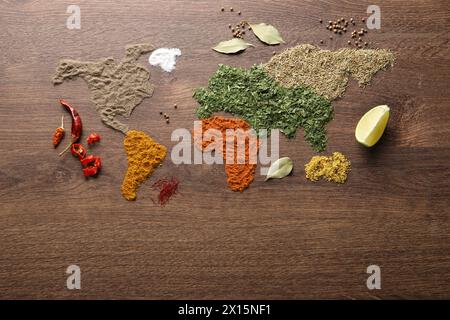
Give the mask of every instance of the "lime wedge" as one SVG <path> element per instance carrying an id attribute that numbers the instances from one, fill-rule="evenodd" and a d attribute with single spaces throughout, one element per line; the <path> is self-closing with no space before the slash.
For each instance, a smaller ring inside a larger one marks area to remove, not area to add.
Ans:
<path id="1" fill-rule="evenodd" d="M 390 108 L 386 105 L 381 105 L 371 109 L 361 118 L 356 127 L 355 134 L 356 140 L 360 143 L 367 147 L 371 147 L 377 143 L 383 134 L 388 122 L 390 112 Z"/>

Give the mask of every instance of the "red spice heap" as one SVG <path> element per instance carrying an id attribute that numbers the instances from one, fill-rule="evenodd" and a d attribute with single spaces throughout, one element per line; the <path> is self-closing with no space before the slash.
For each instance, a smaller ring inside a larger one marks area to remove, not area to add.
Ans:
<path id="1" fill-rule="evenodd" d="M 254 178 L 257 165 L 251 161 L 252 156 L 256 156 L 260 145 L 259 140 L 255 141 L 252 139 L 251 127 L 246 121 L 238 118 L 230 118 L 218 116 L 213 116 L 202 120 L 202 125 L 194 128 L 194 137 L 195 143 L 201 150 L 205 150 L 212 145 L 218 143 L 219 145 L 214 146 L 214 151 L 218 147 L 218 151 L 222 153 L 227 177 L 227 181 L 229 189 L 242 192 L 251 184 Z M 222 132 L 222 139 L 217 139 L 213 136 L 207 138 L 205 134 L 209 129 L 215 129 Z M 227 163 L 227 142 L 234 143 L 234 149 L 229 151 L 233 153 L 233 163 Z M 239 163 L 238 158 L 238 150 L 242 145 L 245 149 L 245 159 L 244 163 Z M 245 133 L 244 140 L 239 139 L 239 129 Z M 227 132 L 231 128 L 235 134 L 227 138 Z M 219 147 L 221 142 L 223 142 L 222 148 Z"/>
<path id="2" fill-rule="evenodd" d="M 179 183 L 178 179 L 174 177 L 170 179 L 166 178 L 160 179 L 153 184 L 152 188 L 159 191 L 158 199 L 158 203 L 162 206 L 164 206 L 169 200 L 173 195 L 177 194 L 178 187 Z"/>

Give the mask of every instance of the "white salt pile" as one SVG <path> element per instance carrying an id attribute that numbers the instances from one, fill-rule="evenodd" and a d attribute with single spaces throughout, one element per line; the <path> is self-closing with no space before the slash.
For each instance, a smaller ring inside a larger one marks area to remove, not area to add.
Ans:
<path id="1" fill-rule="evenodd" d="M 164 71 L 169 72 L 173 71 L 175 69 L 176 61 L 176 57 L 181 55 L 181 53 L 180 49 L 176 48 L 160 48 L 154 51 L 153 51 L 149 58 L 149 63 L 153 66 L 160 66 Z"/>

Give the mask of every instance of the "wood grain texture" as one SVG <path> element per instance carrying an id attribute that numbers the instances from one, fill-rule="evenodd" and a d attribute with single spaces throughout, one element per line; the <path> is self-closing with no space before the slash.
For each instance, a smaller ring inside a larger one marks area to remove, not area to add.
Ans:
<path id="1" fill-rule="evenodd" d="M 377 1 L 382 10 L 382 30 L 368 34 L 377 47 L 389 48 L 396 52 L 397 61 L 393 70 L 379 74 L 370 86 L 362 90 L 352 81 L 344 98 L 334 102 L 335 118 L 328 126 L 329 143 L 327 153 L 340 150 L 352 160 L 352 171 L 346 184 L 339 186 L 325 182 L 312 183 L 305 180 L 302 167 L 314 154 L 300 135 L 291 141 L 281 137 L 281 154 L 290 156 L 296 165 L 294 175 L 286 179 L 264 183 L 259 174 L 247 192 L 235 194 L 226 188 L 223 166 L 191 165 L 176 166 L 168 159 L 151 179 L 175 174 L 181 181 L 181 194 L 163 209 L 152 204 L 149 182 L 141 188 L 136 202 L 126 202 L 119 193 L 126 166 L 121 134 L 103 126 L 94 110 L 86 84 L 80 79 L 54 87 L 50 80 L 61 57 L 91 60 L 111 55 L 120 60 L 127 44 L 149 42 L 156 46 L 179 47 L 183 54 L 174 73 L 166 74 L 150 66 L 156 94 L 137 107 L 129 122 L 130 127 L 146 131 L 159 142 L 171 148 L 170 134 L 174 128 L 192 128 L 196 103 L 191 97 L 193 89 L 205 85 L 219 63 L 245 67 L 268 60 L 273 52 L 302 43 L 317 43 L 321 39 L 326 40 L 323 47 L 332 49 L 346 46 L 346 38 L 329 44 L 327 31 L 317 21 L 353 16 L 362 17 L 370 1 L 312 1 L 284 0 L 213 1 L 161 0 L 95 1 L 77 0 L 82 15 L 81 30 L 67 30 L 66 25 L 68 3 L 61 1 L 0 1 L 0 3 L 0 250 L 0 298 L 54 298 L 221 299 L 378 298 L 450 298 L 450 172 L 448 161 L 450 154 L 450 73 L 449 34 L 450 6 L 447 0 Z M 62 96 L 77 106 L 84 120 L 85 132 L 98 131 L 104 139 L 95 152 L 104 158 L 104 169 L 98 179 L 85 180 L 76 161 L 70 156 L 59 158 L 51 146 L 51 133 L 58 126 L 62 111 L 56 101 Z M 209 47 L 229 37 L 228 24 L 241 20 L 237 15 L 220 13 L 220 6 L 235 7 L 248 20 L 274 24 L 283 35 L 286 45 L 268 48 L 249 35 L 256 46 L 239 55 L 227 56 L 213 52 Z M 353 133 L 358 119 L 368 108 L 379 104 L 391 105 L 392 115 L 388 129 L 380 144 L 369 150 L 355 143 Z M 65 269 L 71 264 L 80 265 L 82 272 L 82 290 L 67 291 Z M 382 268 L 382 290 L 370 291 L 366 288 L 366 267 L 375 263 Z M 167 126 L 158 114 L 166 110 L 171 116 L 171 124 Z"/>

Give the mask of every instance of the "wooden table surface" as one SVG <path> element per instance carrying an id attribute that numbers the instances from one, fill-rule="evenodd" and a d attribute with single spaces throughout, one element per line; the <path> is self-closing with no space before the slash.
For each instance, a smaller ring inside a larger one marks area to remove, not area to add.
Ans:
<path id="1" fill-rule="evenodd" d="M 336 117 L 328 126 L 329 143 L 326 154 L 339 150 L 350 158 L 353 167 L 346 185 L 337 185 L 323 181 L 315 183 L 305 180 L 303 165 L 315 154 L 303 139 L 301 130 L 296 140 L 280 139 L 280 154 L 294 159 L 295 171 L 292 177 L 264 183 L 260 174 L 245 193 L 234 193 L 226 188 L 224 167 L 220 165 L 174 165 L 169 158 L 141 188 L 136 202 L 127 202 L 121 197 L 120 188 L 127 165 L 122 134 L 105 127 L 95 112 L 86 83 L 79 79 L 54 87 L 50 80 L 61 58 L 92 60 L 111 55 L 120 61 L 126 44 L 149 42 L 156 47 L 178 47 L 183 52 L 173 73 L 163 73 L 160 69 L 148 66 L 146 55 L 140 61 L 150 69 L 155 87 L 154 96 L 137 107 L 128 122 L 131 128 L 142 130 L 170 148 L 170 133 L 177 128 L 192 128 L 196 103 L 192 98 L 193 89 L 205 85 L 220 63 L 244 67 L 267 61 L 274 52 L 303 43 L 316 43 L 325 38 L 324 48 L 335 49 L 346 46 L 347 38 L 330 43 L 328 31 L 318 21 L 364 16 L 370 2 L 329 0 L 231 1 L 182 0 L 76 1 L 0 1 L 0 151 L 0 298 L 97 298 L 195 299 L 406 298 L 450 298 L 450 169 L 450 108 L 449 2 L 445 0 L 380 0 L 382 29 L 368 32 L 374 47 L 393 49 L 397 56 L 395 68 L 376 76 L 371 85 L 362 90 L 352 80 L 344 98 L 333 102 Z M 57 101 L 63 97 L 78 107 L 84 121 L 85 133 L 96 130 L 104 138 L 95 150 L 103 159 L 104 167 L 98 179 L 85 180 L 78 164 L 69 154 L 61 159 L 51 145 L 51 134 L 58 125 L 63 112 Z M 228 56 L 213 52 L 210 47 L 229 38 L 228 24 L 240 21 L 236 13 L 220 13 L 221 6 L 235 8 L 247 20 L 272 24 L 280 30 L 287 44 L 275 47 L 264 46 L 250 35 L 246 38 L 257 45 L 240 55 Z M 388 104 L 392 110 L 387 131 L 379 144 L 370 150 L 354 142 L 354 126 L 365 111 L 378 104 Z M 181 193 L 162 209 L 152 202 L 151 181 L 170 175 L 179 176 Z M 67 290 L 65 269 L 73 263 L 81 268 L 81 290 Z M 381 268 L 382 290 L 368 290 L 366 268 L 373 263 Z M 66 29 L 67 7 L 71 3 L 81 7 L 81 30 Z M 170 126 L 160 119 L 159 111 L 169 112 L 171 118 Z"/>

